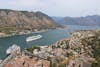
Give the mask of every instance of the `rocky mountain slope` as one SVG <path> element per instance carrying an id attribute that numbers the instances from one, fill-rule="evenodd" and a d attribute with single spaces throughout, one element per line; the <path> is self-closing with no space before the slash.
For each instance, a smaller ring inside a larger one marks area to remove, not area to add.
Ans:
<path id="1" fill-rule="evenodd" d="M 72 33 L 72 37 L 70 38 L 59 41 L 56 43 L 56 47 L 59 47 L 65 49 L 70 49 L 78 53 L 79 54 L 81 59 L 83 58 L 83 60 L 87 62 L 87 63 L 92 61 L 93 59 L 90 58 L 95 58 L 95 60 L 96 61 L 92 62 L 91 67 L 100 67 L 100 30 L 92 30 L 90 31 L 80 31 L 74 32 Z M 86 66 L 84 67 L 88 67 L 90 66 Z M 90 59 L 92 60 L 89 60 Z"/>
<path id="2" fill-rule="evenodd" d="M 53 17 L 53 19 L 57 22 L 61 24 L 72 25 L 84 25 L 89 26 L 96 25 L 100 26 L 100 16 L 98 15 L 90 15 L 92 16 L 80 17 L 63 17 L 61 18 L 57 17 Z"/>
<path id="3" fill-rule="evenodd" d="M 18 11 L 6 9 L 0 9 L 0 27 L 14 27 L 19 28 L 20 27 L 21 28 L 30 30 L 31 29 L 44 29 L 51 28 L 55 28 L 61 26 L 59 24 L 55 23 L 55 21 L 47 15 L 41 12 L 34 12 L 22 11 Z"/>

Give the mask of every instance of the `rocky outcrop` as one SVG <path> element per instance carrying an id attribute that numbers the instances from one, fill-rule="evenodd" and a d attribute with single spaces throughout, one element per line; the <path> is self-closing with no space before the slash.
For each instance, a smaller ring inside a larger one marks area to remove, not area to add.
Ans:
<path id="1" fill-rule="evenodd" d="M 83 31 L 79 31 L 73 32 L 71 37 L 63 40 L 58 41 L 56 44 L 52 45 L 53 48 L 61 48 L 67 50 L 67 56 L 70 57 L 68 55 L 72 56 L 70 55 L 75 55 L 74 58 L 73 60 L 70 60 L 68 67 L 73 67 L 74 64 L 74 67 L 93 67 L 91 66 L 96 67 L 100 67 L 100 30 L 93 30 L 85 31 L 87 30 Z M 75 58 L 76 55 L 78 57 Z"/>
<path id="2" fill-rule="evenodd" d="M 43 29 L 52 28 L 56 28 L 60 26 L 59 24 L 55 23 L 55 21 L 47 15 L 41 12 L 33 12 L 23 11 L 19 11 L 4 9 L 0 9 L 0 27 L 16 27 L 18 29 L 19 28 L 28 30 L 32 29 L 30 30 L 39 29 Z"/>
<path id="3" fill-rule="evenodd" d="M 57 48 L 58 47 L 59 47 L 67 49 L 71 49 L 77 52 L 79 52 L 79 53 L 84 55 L 85 56 L 86 55 L 94 57 L 93 56 L 93 51 L 94 53 L 95 49 L 99 49 L 100 47 L 100 30 L 94 30 L 96 31 L 91 30 L 89 31 L 80 31 L 74 32 L 72 33 L 72 37 L 70 37 L 70 38 L 59 41 L 55 44 Z"/>

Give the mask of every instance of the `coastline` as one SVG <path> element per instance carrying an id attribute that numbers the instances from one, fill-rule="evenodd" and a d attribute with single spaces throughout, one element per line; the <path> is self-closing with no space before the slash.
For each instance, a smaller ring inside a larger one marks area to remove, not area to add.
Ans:
<path id="1" fill-rule="evenodd" d="M 12 37 L 13 36 L 20 35 L 24 35 L 36 33 L 40 33 L 48 31 L 48 29 L 44 30 L 36 31 L 33 32 L 29 31 L 27 33 L 23 32 L 19 32 L 18 34 L 13 34 L 13 33 L 9 35 L 8 35 L 4 33 L 3 34 L 5 35 L 0 35 L 0 38 Z M 1 33 L 2 33 L 2 32 L 1 31 Z"/>
<path id="2" fill-rule="evenodd" d="M 3 34 L 5 35 L 2 35 L 4 36 L 0 35 L 0 38 L 13 37 L 11 36 L 21 35 L 25 35 L 29 34 L 40 33 L 48 31 L 50 29 L 43 29 L 39 31 L 38 30 L 32 31 L 26 31 L 28 32 L 22 31 L 17 33 L 13 33 L 8 35 L 4 33 Z M 68 27 L 63 27 L 65 28 L 53 28 L 56 29 L 63 29 Z M 0 33 L 2 33 L 1 31 Z"/>

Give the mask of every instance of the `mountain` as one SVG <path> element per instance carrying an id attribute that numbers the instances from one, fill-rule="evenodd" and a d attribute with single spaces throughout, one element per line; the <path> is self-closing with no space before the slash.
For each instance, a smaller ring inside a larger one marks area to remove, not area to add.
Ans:
<path id="1" fill-rule="evenodd" d="M 63 26 L 64 27 L 66 27 L 66 25 L 63 21 L 62 23 L 62 19 L 65 17 L 57 17 L 53 16 L 52 19 L 56 21 L 55 22 Z"/>
<path id="2" fill-rule="evenodd" d="M 0 27 L 14 27 L 19 28 L 20 27 L 24 29 L 30 30 L 31 29 L 40 29 L 55 28 L 59 27 L 61 26 L 52 19 L 52 18 L 45 14 L 41 12 L 35 12 L 23 11 L 19 11 L 7 9 L 0 9 Z"/>
<path id="3" fill-rule="evenodd" d="M 54 19 L 56 22 L 61 23 L 60 21 L 65 17 L 57 17 L 53 16 L 52 19 Z"/>
<path id="4" fill-rule="evenodd" d="M 53 18 L 57 23 L 69 25 L 82 25 L 91 26 L 96 25 L 100 26 L 100 16 L 98 15 L 90 15 L 92 16 L 80 17 L 63 17 L 65 18 L 61 17 L 61 18 L 56 17 L 56 18 L 57 19 Z"/>

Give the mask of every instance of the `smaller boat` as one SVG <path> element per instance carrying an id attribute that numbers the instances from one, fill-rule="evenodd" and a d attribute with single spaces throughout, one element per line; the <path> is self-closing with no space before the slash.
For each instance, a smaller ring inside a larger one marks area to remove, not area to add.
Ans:
<path id="1" fill-rule="evenodd" d="M 18 46 L 15 44 L 13 44 L 13 45 L 9 47 L 6 51 L 6 54 L 16 53 L 15 52 L 17 53 L 20 52 L 20 46 Z"/>
<path id="2" fill-rule="evenodd" d="M 31 36 L 27 38 L 26 39 L 27 42 L 35 40 L 42 38 L 42 35 L 39 35 L 35 36 Z"/>

